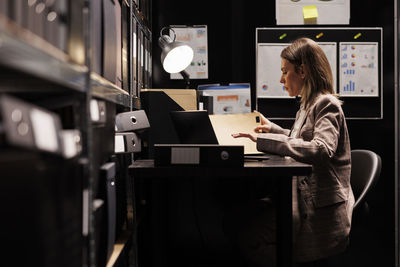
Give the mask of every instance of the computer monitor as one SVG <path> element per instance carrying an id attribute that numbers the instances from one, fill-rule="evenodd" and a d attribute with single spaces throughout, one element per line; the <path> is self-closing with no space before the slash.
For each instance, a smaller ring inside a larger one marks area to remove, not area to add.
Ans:
<path id="1" fill-rule="evenodd" d="M 219 144 L 213 128 L 207 110 L 197 110 L 195 111 L 171 111 L 170 116 L 181 144 Z"/>

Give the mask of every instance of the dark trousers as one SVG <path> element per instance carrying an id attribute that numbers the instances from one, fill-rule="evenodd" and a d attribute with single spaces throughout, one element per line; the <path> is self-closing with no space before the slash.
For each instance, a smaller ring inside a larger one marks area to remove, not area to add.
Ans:
<path id="1" fill-rule="evenodd" d="M 235 252 L 236 261 L 235 267 L 276 267 L 276 212 L 274 203 L 269 199 L 265 200 L 254 200 L 234 206 L 225 212 L 223 220 L 223 227 L 225 234 L 231 242 Z M 348 250 L 340 254 L 311 262 L 293 263 L 293 267 L 341 267 L 346 266 L 346 255 Z"/>

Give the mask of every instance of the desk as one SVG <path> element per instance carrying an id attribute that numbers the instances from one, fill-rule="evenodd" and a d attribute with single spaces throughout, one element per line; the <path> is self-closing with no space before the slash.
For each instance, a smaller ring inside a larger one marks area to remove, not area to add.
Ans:
<path id="1" fill-rule="evenodd" d="M 134 162 L 128 169 L 132 178 L 149 179 L 188 178 L 216 177 L 233 179 L 238 178 L 264 177 L 267 179 L 276 179 L 278 188 L 277 205 L 278 205 L 277 212 L 277 242 L 278 266 L 292 266 L 292 176 L 297 175 L 309 175 L 312 170 L 311 165 L 301 163 L 289 158 L 271 155 L 270 159 L 265 161 L 246 161 L 243 166 L 224 168 L 213 167 L 185 166 L 163 167 L 154 167 L 154 160 L 139 160 Z"/>

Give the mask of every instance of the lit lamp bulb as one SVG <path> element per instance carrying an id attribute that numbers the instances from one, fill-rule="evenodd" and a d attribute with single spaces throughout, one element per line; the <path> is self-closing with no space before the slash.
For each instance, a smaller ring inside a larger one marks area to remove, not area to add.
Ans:
<path id="1" fill-rule="evenodd" d="M 177 42 L 171 39 L 171 37 L 167 35 L 163 35 L 159 34 L 161 35 L 158 41 L 160 46 L 162 50 L 161 56 L 161 60 L 164 70 L 169 73 L 178 73 L 186 69 L 191 63 L 193 59 L 194 54 L 193 49 L 189 46 L 181 42 Z"/>

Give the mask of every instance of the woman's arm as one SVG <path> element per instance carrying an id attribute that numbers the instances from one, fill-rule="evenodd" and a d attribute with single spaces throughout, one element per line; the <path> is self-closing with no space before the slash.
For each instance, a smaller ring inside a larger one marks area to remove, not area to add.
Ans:
<path id="1" fill-rule="evenodd" d="M 306 124 L 313 121 L 313 125 L 306 125 L 310 128 L 311 134 L 311 140 L 305 141 L 302 136 L 301 138 L 292 138 L 283 134 L 269 133 L 265 133 L 257 135 L 257 149 L 260 151 L 279 154 L 283 156 L 289 156 L 299 161 L 310 163 L 322 162 L 334 156 L 340 135 L 340 131 L 344 118 L 339 101 L 335 101 L 328 97 L 321 97 L 311 109 L 308 116 L 314 116 L 314 120 L 309 120 Z"/>
<path id="2" fill-rule="evenodd" d="M 264 116 L 260 113 L 260 120 L 261 124 L 259 126 L 255 127 L 254 131 L 257 133 L 274 133 L 283 134 L 288 136 L 290 132 L 290 130 L 288 129 L 284 129 L 278 125 L 274 123 L 269 120 Z"/>

